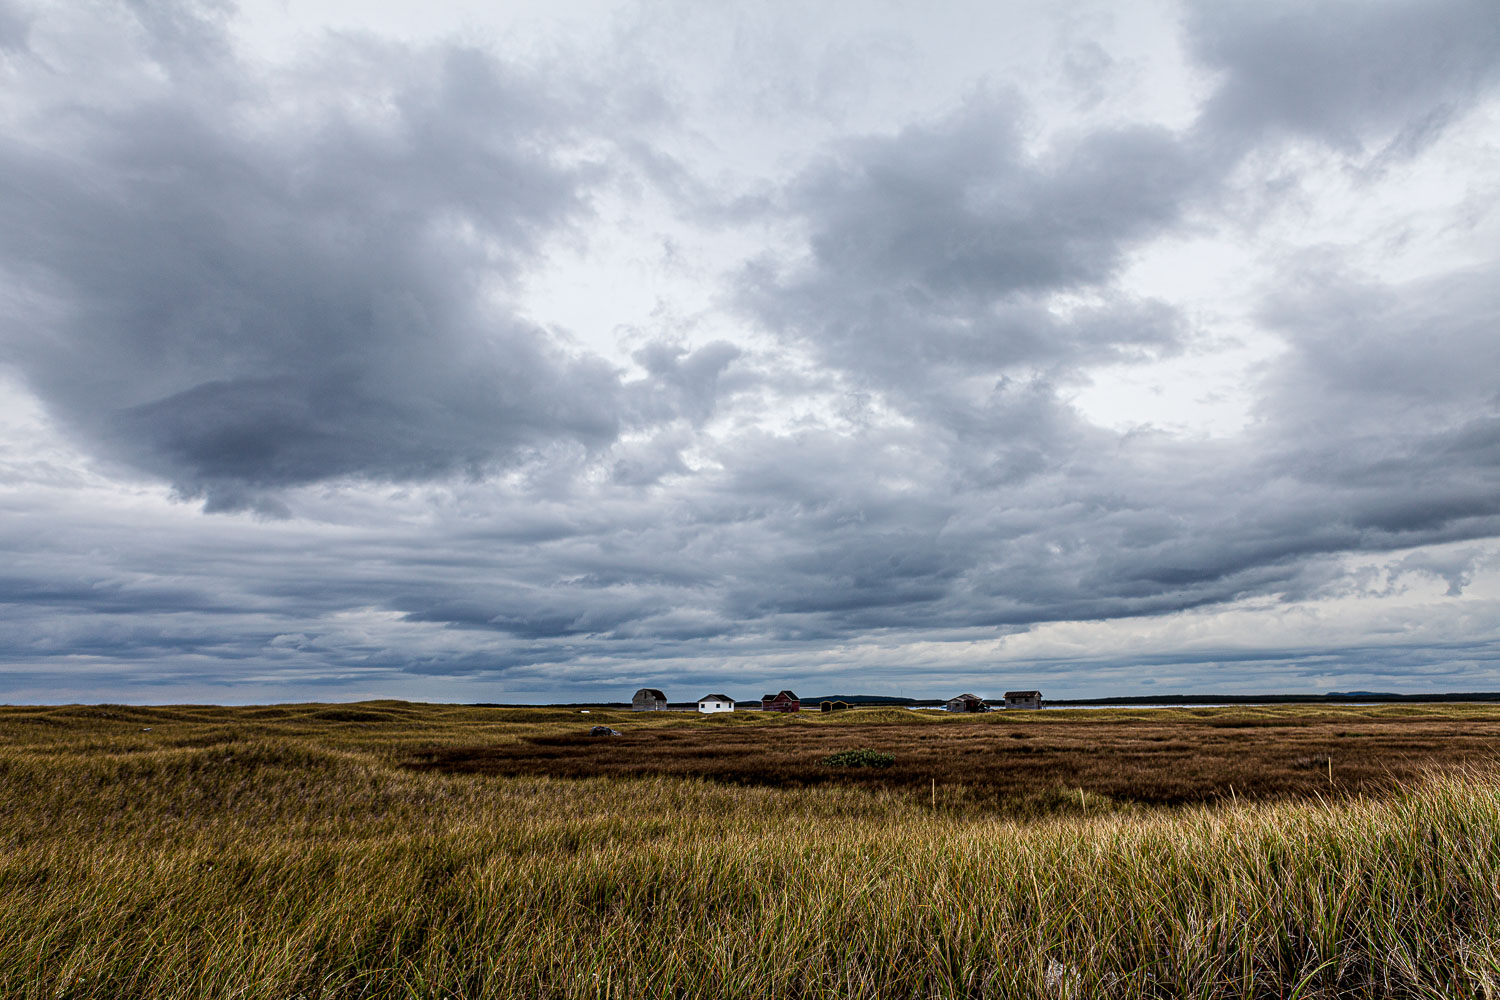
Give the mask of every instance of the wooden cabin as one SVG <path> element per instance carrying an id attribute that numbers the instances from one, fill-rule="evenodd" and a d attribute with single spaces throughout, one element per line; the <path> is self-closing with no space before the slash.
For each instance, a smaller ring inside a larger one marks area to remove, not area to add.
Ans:
<path id="1" fill-rule="evenodd" d="M 964 693 L 949 699 L 945 704 L 946 711 L 964 713 L 983 712 L 988 709 L 983 699 L 971 693 Z"/>
<path id="2" fill-rule="evenodd" d="M 1012 708 L 1029 709 L 1040 709 L 1042 705 L 1041 695 L 1039 691 L 1007 691 L 1005 695 L 1005 706 L 1008 710 Z"/>
<path id="3" fill-rule="evenodd" d="M 663 711 L 668 709 L 668 702 L 664 693 L 660 689 L 641 688 L 632 697 L 632 711 Z"/>
<path id="4" fill-rule="evenodd" d="M 800 710 L 800 701 L 793 691 L 783 690 L 775 694 L 765 694 L 761 700 L 761 709 L 765 711 L 796 712 Z"/>

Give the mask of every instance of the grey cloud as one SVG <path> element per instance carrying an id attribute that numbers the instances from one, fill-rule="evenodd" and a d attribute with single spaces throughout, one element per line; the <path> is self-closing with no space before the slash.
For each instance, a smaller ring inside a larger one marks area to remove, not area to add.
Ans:
<path id="1" fill-rule="evenodd" d="M 1223 647 L 1135 656 L 1112 655 L 1106 660 L 1086 653 L 1065 658 L 1041 657 L 1017 661 L 1008 669 L 1032 677 L 1051 690 L 1085 691 L 1106 688 L 1123 693 L 1140 694 L 1139 685 L 1154 686 L 1158 691 L 1214 694 L 1326 693 L 1331 679 L 1352 681 L 1338 685 L 1341 690 L 1358 689 L 1403 693 L 1425 693 L 1465 690 L 1492 690 L 1500 676 L 1500 643 L 1488 641 L 1338 644 L 1322 646 L 1290 645 L 1265 650 Z"/>
<path id="2" fill-rule="evenodd" d="M 1484 552 L 1472 549 L 1450 552 L 1415 552 L 1402 559 L 1397 565 L 1397 572 L 1418 572 L 1437 577 L 1447 584 L 1446 596 L 1453 597 L 1462 596 L 1464 589 L 1472 583 L 1475 571 L 1485 560 Z"/>
<path id="3" fill-rule="evenodd" d="M 1343 502 L 1339 520 L 1364 533 L 1387 535 L 1492 531 L 1500 514 L 1500 395 L 1492 376 L 1500 367 L 1500 297 L 1490 268 L 1391 286 L 1315 273 L 1299 281 L 1290 278 L 1266 298 L 1265 319 L 1286 336 L 1290 349 L 1268 375 L 1263 421 L 1278 471 Z"/>
<path id="4" fill-rule="evenodd" d="M 613 481 L 622 485 L 647 486 L 658 483 L 665 476 L 690 474 L 690 470 L 682 458 L 681 451 L 690 444 L 690 439 L 684 434 L 669 433 L 660 434 L 650 440 L 639 445 L 622 444 L 615 449 L 616 459 L 612 468 Z"/>
<path id="5" fill-rule="evenodd" d="M 830 644 L 889 635 L 893 650 L 912 640 L 968 629 L 970 639 L 1043 621 L 1155 615 L 1251 595 L 1312 593 L 1328 583 L 1325 554 L 1427 542 L 1474 533 L 1460 525 L 1418 536 L 1382 535 L 1339 525 L 1340 498 L 1323 490 L 1263 479 L 1253 463 L 1205 470 L 1199 454 L 1145 440 L 1121 467 L 1077 462 L 1066 472 L 1006 488 L 965 491 L 931 480 L 914 488 L 889 481 L 946 457 L 920 455 L 916 442 L 876 433 L 856 453 L 835 435 L 764 440 L 727 473 L 695 477 L 696 488 L 647 501 L 609 490 L 577 503 L 590 513 L 553 526 L 544 538 L 511 530 L 529 514 L 524 498 L 501 502 L 488 514 L 494 532 L 463 516 L 416 531 L 350 525 L 333 535 L 294 525 L 255 546 L 155 531 L 120 540 L 103 524 L 76 533 L 75 546 L 92 554 L 69 565 L 20 563 L 3 595 L 8 609 L 0 640 L 10 662 L 36 662 L 79 652 L 122 659 L 216 657 L 265 664 L 276 635 L 299 633 L 298 670 L 335 676 L 347 668 L 386 669 L 414 677 L 512 676 L 519 669 L 551 670 L 557 680 L 631 671 L 661 659 L 807 655 Z M 339 623 L 351 608 L 395 614 L 383 632 Z M 1403 563 L 1404 569 L 1463 574 L 1464 568 L 1447 558 Z M 9 553 L 25 545 L 15 526 L 4 541 Z"/>
<path id="6" fill-rule="evenodd" d="M 652 422 L 680 415 L 695 424 L 701 424 L 712 416 L 721 398 L 721 386 L 729 369 L 744 353 L 739 347 L 724 341 L 715 341 L 692 351 L 676 344 L 656 339 L 634 352 L 632 357 L 649 375 L 645 382 L 635 386 L 635 404 L 645 421 Z"/>
<path id="7" fill-rule="evenodd" d="M 1389 427 L 1391 413 L 1415 406 L 1453 413 L 1471 413 L 1474 404 L 1494 403 L 1500 395 L 1492 376 L 1500 367 L 1500 341 L 1494 334 L 1500 323 L 1500 297 L 1491 267 L 1470 268 L 1398 284 L 1383 283 L 1298 261 L 1286 269 L 1266 296 L 1260 311 L 1263 322 L 1286 335 L 1294 348 L 1276 375 L 1278 395 L 1267 401 L 1267 417 L 1314 415 L 1328 422 L 1339 413 L 1342 425 Z M 1377 407 L 1350 407 L 1356 399 L 1380 403 Z"/>
<path id="8" fill-rule="evenodd" d="M 602 363 L 573 356 L 496 300 L 537 253 L 546 234 L 585 218 L 593 167 L 560 154 L 579 115 L 576 97 L 549 94 L 485 53 L 450 45 L 410 52 L 347 39 L 331 43 L 317 72 L 299 81 L 260 81 L 225 56 L 210 100 L 198 84 L 203 64 L 165 90 L 146 85 L 99 108 L 70 106 L 66 90 L 36 101 L 33 136 L 0 148 L 0 274 L 23 312 L 10 318 L 6 355 L 57 417 L 107 455 L 166 478 L 213 509 L 275 508 L 278 488 L 343 476 L 397 480 L 486 471 L 560 444 L 595 450 L 611 443 L 619 429 L 622 403 L 618 375 Z M 216 26 L 182 11 L 142 9 L 139 44 L 149 50 L 202 52 Z M 295 102 L 278 88 L 297 87 Z"/>
<path id="9" fill-rule="evenodd" d="M 6 0 L 0 0 L 0 58 L 9 53 L 21 53 L 27 51 L 30 29 L 30 15 L 18 5 Z"/>
<path id="10" fill-rule="evenodd" d="M 1396 152 L 1423 148 L 1484 89 L 1500 78 L 1500 8 L 1487 0 L 1346 0 L 1312 4 L 1292 2 L 1223 3 L 1210 0 L 1190 4 L 1187 41 L 1197 58 L 1224 74 L 1204 113 L 1204 127 L 1239 144 L 1273 129 L 1327 143 L 1350 152 L 1363 152 L 1372 140 Z"/>
<path id="11" fill-rule="evenodd" d="M 1089 134 L 1038 160 L 1025 154 L 1015 108 L 993 100 L 977 99 L 960 113 L 935 125 L 912 125 L 896 136 L 850 141 L 837 159 L 800 178 L 790 196 L 794 208 L 815 216 L 809 243 L 819 264 L 867 280 L 921 288 L 939 298 L 979 304 L 1009 292 L 1053 288 L 1100 281 L 1113 271 L 1122 239 L 1153 231 L 1174 218 L 1190 167 L 1169 132 L 1146 127 Z"/>
<path id="12" fill-rule="evenodd" d="M 909 127 L 897 135 L 846 141 L 834 157 L 802 174 L 787 193 L 787 205 L 807 226 L 808 259 L 797 263 L 762 262 L 743 275 L 742 300 L 759 320 L 786 336 L 809 343 L 830 363 L 894 386 L 962 369 L 971 372 L 1169 351 L 1180 338 L 1179 320 L 1162 306 L 1107 292 L 1105 307 L 1061 318 L 1045 305 L 1050 293 L 1099 287 L 1116 273 L 1127 248 L 1179 221 L 1183 202 L 1202 185 L 1202 173 L 1190 148 L 1165 130 L 1140 126 L 1104 131 L 1066 141 L 1038 158 L 1025 153 L 1015 103 L 984 97 L 943 121 Z"/>

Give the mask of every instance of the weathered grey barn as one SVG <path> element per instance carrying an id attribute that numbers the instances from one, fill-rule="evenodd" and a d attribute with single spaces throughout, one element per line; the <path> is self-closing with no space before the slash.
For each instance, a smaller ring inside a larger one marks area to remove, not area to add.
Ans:
<path id="1" fill-rule="evenodd" d="M 664 693 L 658 689 L 642 688 L 635 693 L 632 698 L 632 711 L 663 711 L 668 709 L 667 699 Z"/>
<path id="2" fill-rule="evenodd" d="M 983 699 L 971 693 L 965 693 L 954 697 L 945 702 L 945 707 L 947 711 L 969 713 L 986 711 L 987 707 Z"/>
<path id="3" fill-rule="evenodd" d="M 1039 691 L 1007 691 L 1005 695 L 1005 705 L 1007 709 L 1013 708 L 1028 709 L 1040 709 L 1042 705 L 1041 695 Z"/>

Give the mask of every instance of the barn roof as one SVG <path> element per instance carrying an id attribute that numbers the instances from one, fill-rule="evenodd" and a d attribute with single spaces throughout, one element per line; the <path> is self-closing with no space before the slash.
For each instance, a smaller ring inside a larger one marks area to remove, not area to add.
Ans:
<path id="1" fill-rule="evenodd" d="M 659 700 L 666 700 L 666 696 L 660 689 L 642 688 L 636 692 L 635 697 L 643 696 Z"/>

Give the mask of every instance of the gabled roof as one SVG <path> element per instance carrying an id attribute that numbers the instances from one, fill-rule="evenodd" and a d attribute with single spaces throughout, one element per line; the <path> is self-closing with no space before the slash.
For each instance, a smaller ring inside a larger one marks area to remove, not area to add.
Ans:
<path id="1" fill-rule="evenodd" d="M 1029 691 L 1009 691 L 1005 692 L 1005 699 L 1020 698 L 1040 697 L 1041 691 L 1031 690 Z"/>
<path id="2" fill-rule="evenodd" d="M 800 700 L 796 694 L 789 690 L 783 690 L 774 695 L 764 695 L 762 700 L 776 700 L 783 699 L 795 701 Z"/>
<path id="3" fill-rule="evenodd" d="M 971 693 L 963 693 L 949 699 L 949 701 L 966 700 L 973 700 L 980 701 L 984 700 Z"/>
<path id="4" fill-rule="evenodd" d="M 716 693 L 712 693 L 703 696 L 698 700 L 701 702 L 711 700 L 718 700 L 732 703 L 735 700 L 726 695 Z"/>

